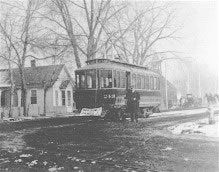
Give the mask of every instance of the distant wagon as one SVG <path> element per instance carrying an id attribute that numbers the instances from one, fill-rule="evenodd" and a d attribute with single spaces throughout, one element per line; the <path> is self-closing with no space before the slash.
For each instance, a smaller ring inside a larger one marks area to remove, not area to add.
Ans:
<path id="1" fill-rule="evenodd" d="M 127 114 L 127 102 L 126 98 L 128 91 L 132 85 L 141 96 L 140 101 L 140 113 L 145 116 L 147 116 L 153 111 L 158 111 L 161 103 L 162 99 L 160 88 L 160 75 L 150 70 L 146 67 L 139 66 L 135 65 L 112 60 L 106 59 L 95 59 L 87 61 L 87 66 L 78 69 L 75 71 L 76 85 L 74 96 L 76 107 L 79 111 L 83 108 L 95 108 L 102 107 L 104 112 L 106 113 L 106 117 L 118 119 L 123 119 Z"/>

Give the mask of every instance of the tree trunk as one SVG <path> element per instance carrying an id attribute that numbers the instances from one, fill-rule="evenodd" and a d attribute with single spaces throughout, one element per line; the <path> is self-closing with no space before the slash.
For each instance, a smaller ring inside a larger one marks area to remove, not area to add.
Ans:
<path id="1" fill-rule="evenodd" d="M 28 116 L 27 112 L 26 101 L 26 89 L 22 88 L 21 90 L 22 94 L 21 92 L 22 97 L 21 97 L 23 109 L 23 116 Z"/>
<path id="2" fill-rule="evenodd" d="M 71 38 L 70 42 L 71 41 L 72 48 L 73 47 L 75 58 L 76 64 L 78 69 L 79 68 L 81 67 L 81 64 L 78 52 L 76 40 L 73 34 L 69 34 L 71 35 L 70 39 Z"/>
<path id="3" fill-rule="evenodd" d="M 27 112 L 26 99 L 26 93 L 27 95 L 26 90 L 26 86 L 24 74 L 24 69 L 22 66 L 20 71 L 21 79 L 21 99 L 23 107 L 23 116 L 28 116 Z"/>
<path id="4" fill-rule="evenodd" d="M 10 118 L 13 117 L 13 103 L 14 93 L 14 89 L 12 84 L 10 92 L 10 103 L 9 112 L 9 116 Z"/>
<path id="5" fill-rule="evenodd" d="M 9 66 L 10 78 L 11 87 L 10 92 L 10 102 L 9 113 L 9 117 L 13 117 L 13 110 L 12 107 L 13 109 L 13 105 L 14 91 L 14 87 L 13 76 L 13 72 L 11 66 L 10 61 L 8 62 Z"/>
<path id="6" fill-rule="evenodd" d="M 46 98 L 47 88 L 44 88 L 44 109 L 43 114 L 46 115 L 46 110 L 47 112 L 46 105 Z"/>
<path id="7" fill-rule="evenodd" d="M 87 60 L 91 60 L 94 59 L 94 53 L 96 49 L 95 50 L 94 43 L 94 39 L 92 34 L 88 39 L 87 52 Z"/>
<path id="8" fill-rule="evenodd" d="M 69 36 L 72 47 L 74 51 L 75 60 L 76 62 L 77 68 L 80 68 L 81 66 L 80 58 L 79 55 L 77 46 L 78 46 L 76 38 L 74 34 L 73 25 L 71 21 L 71 19 L 67 5 L 65 1 L 61 1 L 58 3 L 58 7 L 61 9 L 60 13 L 61 11 L 62 18 L 65 24 L 66 29 L 67 33 Z M 65 15 L 63 12 L 63 6 L 64 8 L 64 9 L 66 13 Z"/>

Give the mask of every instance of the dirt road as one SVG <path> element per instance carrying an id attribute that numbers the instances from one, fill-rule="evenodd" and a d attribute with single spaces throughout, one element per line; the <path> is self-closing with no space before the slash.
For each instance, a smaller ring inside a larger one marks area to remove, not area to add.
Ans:
<path id="1" fill-rule="evenodd" d="M 0 171 L 68 171 L 93 172 L 114 171 L 112 172 L 128 171 L 132 172 L 137 171 L 213 171 L 219 171 L 218 163 L 219 161 L 219 143 L 217 139 L 200 136 L 194 136 L 174 135 L 167 131 L 167 127 L 184 122 L 191 121 L 206 117 L 206 114 L 202 114 L 173 116 L 157 117 L 153 117 L 146 119 L 140 119 L 139 123 L 132 123 L 128 120 L 124 122 L 110 122 L 89 118 L 72 117 L 66 118 L 59 118 L 20 122 L 14 123 L 0 123 Z"/>

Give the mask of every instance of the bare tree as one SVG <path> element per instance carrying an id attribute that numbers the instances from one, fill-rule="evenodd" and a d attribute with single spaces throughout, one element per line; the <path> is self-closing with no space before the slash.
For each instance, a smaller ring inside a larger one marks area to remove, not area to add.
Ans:
<path id="1" fill-rule="evenodd" d="M 125 61 L 140 65 L 144 65 L 150 60 L 156 58 L 160 55 L 170 53 L 175 54 L 176 52 L 172 50 L 162 50 L 161 42 L 166 42 L 171 39 L 177 39 L 176 32 L 180 29 L 175 25 L 173 24 L 174 16 L 174 12 L 171 7 L 168 3 L 162 4 L 157 4 L 154 2 L 149 2 L 145 3 L 141 2 L 140 4 L 134 4 L 128 8 L 130 8 L 133 6 L 134 9 L 130 9 L 127 13 L 124 13 L 124 17 L 125 21 L 119 19 L 122 17 L 117 15 L 116 22 L 117 20 L 117 26 L 120 31 L 116 36 L 116 38 L 120 37 L 117 42 L 114 46 L 117 50 L 123 59 Z M 121 36 L 122 32 L 121 32 L 124 28 L 128 24 L 133 21 L 132 17 L 136 19 L 132 26 L 132 28 L 127 32 Z"/>
<path id="2" fill-rule="evenodd" d="M 2 50 L 0 54 L 0 59 L 4 60 L 8 66 L 10 78 L 10 82 L 11 86 L 10 91 L 10 98 L 9 113 L 9 117 L 12 117 L 13 112 L 12 111 L 14 92 L 14 87 L 13 72 L 11 62 L 12 64 L 12 47 L 10 43 L 11 42 L 8 42 L 6 37 L 3 34 L 1 37 L 2 42 L 4 42 L 4 46 L 0 46 L 2 47 Z M 4 26 L 5 28 L 6 26 L 6 22 L 8 21 L 5 21 Z"/>
<path id="3" fill-rule="evenodd" d="M 43 48 L 38 45 L 44 41 L 47 34 L 42 30 L 41 24 L 41 19 L 36 15 L 38 15 L 37 11 L 41 9 L 44 3 L 42 0 L 29 0 L 27 1 L 1 1 L 2 11 L 2 16 L 0 24 L 0 33 L 5 40 L 5 42 L 1 42 L 1 44 L 5 43 L 6 47 L 8 47 L 7 52 L 8 54 L 7 59 L 14 64 L 19 68 L 20 79 L 21 83 L 21 91 L 22 93 L 21 100 L 23 108 L 23 115 L 27 117 L 26 98 L 26 92 L 27 88 L 25 78 L 25 64 L 28 57 L 37 58 L 31 51 L 33 47 L 38 48 Z M 47 56 L 43 58 L 48 58 Z"/>
<path id="4" fill-rule="evenodd" d="M 60 29 L 64 30 L 67 35 L 63 35 L 63 33 L 59 31 L 50 28 L 50 30 L 60 36 L 60 38 L 68 40 L 73 50 L 77 67 L 81 67 L 81 56 L 86 57 L 87 60 L 91 59 L 96 58 L 97 53 L 101 52 L 114 34 L 112 30 L 111 36 L 106 32 L 106 28 L 109 24 L 110 20 L 118 13 L 122 11 L 126 7 L 126 3 L 119 3 L 118 5 L 112 4 L 111 0 L 102 0 L 98 1 L 90 0 L 77 1 L 69 0 L 52 0 L 50 5 L 49 3 L 50 15 L 44 13 L 42 16 L 48 20 L 56 24 Z"/>

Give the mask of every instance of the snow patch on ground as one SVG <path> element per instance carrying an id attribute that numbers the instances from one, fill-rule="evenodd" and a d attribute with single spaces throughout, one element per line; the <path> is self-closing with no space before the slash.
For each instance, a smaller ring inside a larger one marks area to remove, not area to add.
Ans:
<path id="1" fill-rule="evenodd" d="M 212 137 L 219 137 L 219 125 L 218 120 L 219 122 L 219 116 L 215 117 L 215 123 L 210 125 L 209 123 L 208 125 L 208 118 L 207 118 L 193 122 L 182 123 L 182 124 L 177 125 L 169 127 L 168 126 L 168 130 L 172 132 L 174 134 L 187 134 L 198 135 L 202 135 Z"/>
<path id="2" fill-rule="evenodd" d="M 8 152 L 13 152 L 11 153 L 18 152 L 25 147 L 25 143 L 22 138 L 23 135 L 19 135 L 16 133 L 2 133 L 4 134 L 0 134 L 0 137 L 4 138 L 4 140 L 0 142 L 0 148 L 5 149 L 3 150 L 8 150 Z"/>
<path id="3" fill-rule="evenodd" d="M 22 158 L 27 158 L 33 156 L 30 154 L 23 154 L 19 156 Z"/>
<path id="4" fill-rule="evenodd" d="M 167 147 L 164 149 L 161 150 L 168 151 L 172 150 L 172 148 L 171 147 Z"/>
<path id="5" fill-rule="evenodd" d="M 56 172 L 64 169 L 64 167 L 59 167 L 55 166 L 50 168 L 47 170 L 50 172 Z"/>
<path id="6" fill-rule="evenodd" d="M 23 141 L 23 136 L 26 134 L 30 134 L 35 132 L 35 129 L 31 129 L 27 130 L 23 129 L 25 130 L 16 131 L 11 133 L 0 133 L 0 138 L 5 138 L 2 140 L 0 140 L 0 149 L 7 150 L 7 151 L 12 153 L 19 152 L 23 149 L 25 148 L 26 150 L 28 149 L 32 149 L 34 148 L 27 147 L 27 146 L 24 140 Z"/>

